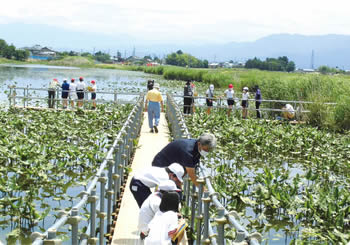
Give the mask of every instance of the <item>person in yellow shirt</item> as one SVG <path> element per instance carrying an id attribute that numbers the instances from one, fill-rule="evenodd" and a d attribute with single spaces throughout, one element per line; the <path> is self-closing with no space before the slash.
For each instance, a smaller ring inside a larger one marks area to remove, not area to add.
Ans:
<path id="1" fill-rule="evenodd" d="M 148 116 L 150 131 L 152 134 L 155 130 L 155 132 L 158 133 L 158 128 L 160 117 L 160 105 L 161 107 L 161 111 L 164 112 L 163 99 L 161 94 L 159 91 L 160 87 L 158 83 L 154 83 L 153 89 L 148 91 L 146 98 L 145 107 L 145 111 L 148 111 Z M 154 126 L 153 123 L 153 118 L 155 121 Z"/>

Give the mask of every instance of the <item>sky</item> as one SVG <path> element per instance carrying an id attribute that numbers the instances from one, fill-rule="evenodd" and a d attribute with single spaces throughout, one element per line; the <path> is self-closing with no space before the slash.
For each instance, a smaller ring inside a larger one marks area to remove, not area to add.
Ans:
<path id="1" fill-rule="evenodd" d="M 317 0 L 296 0 L 292 1 L 274 0 L 243 0 L 239 1 L 231 0 L 178 0 L 174 1 L 164 0 L 148 0 L 144 1 L 128 0 L 43 0 L 2 0 L 0 11 L 0 24 L 24 23 L 29 24 L 43 24 L 73 31 L 126 37 L 131 40 L 141 40 L 147 43 L 176 43 L 197 44 L 239 42 L 253 41 L 268 35 L 282 33 L 310 35 L 339 34 L 350 35 L 350 0 L 335 0 L 331 1 Z"/>

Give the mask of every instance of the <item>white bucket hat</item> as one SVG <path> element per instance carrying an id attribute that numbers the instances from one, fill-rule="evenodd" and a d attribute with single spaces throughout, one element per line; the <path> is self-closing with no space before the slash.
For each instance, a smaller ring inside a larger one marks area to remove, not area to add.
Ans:
<path id="1" fill-rule="evenodd" d="M 248 87 L 244 87 L 243 90 L 249 91 Z"/>
<path id="2" fill-rule="evenodd" d="M 169 165 L 169 167 L 168 167 L 170 171 L 174 173 L 181 183 L 182 181 L 183 183 L 183 179 L 182 178 L 184 174 L 184 169 L 181 165 L 177 163 L 172 163 L 174 164 Z"/>
<path id="3" fill-rule="evenodd" d="M 167 180 L 162 182 L 161 182 L 158 187 L 158 190 L 167 191 L 180 191 L 176 186 L 175 182 L 171 180 Z"/>

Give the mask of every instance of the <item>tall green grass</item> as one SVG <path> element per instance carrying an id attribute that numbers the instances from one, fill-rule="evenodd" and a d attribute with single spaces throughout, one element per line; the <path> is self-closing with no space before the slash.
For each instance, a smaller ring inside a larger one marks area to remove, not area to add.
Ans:
<path id="1" fill-rule="evenodd" d="M 326 128 L 337 131 L 350 130 L 350 76 L 342 75 L 337 76 L 316 74 L 304 74 L 280 72 L 273 72 L 250 69 L 205 69 L 185 68 L 169 66 L 160 66 L 156 67 L 130 67 L 131 70 L 137 70 L 141 69 L 147 73 L 162 75 L 165 79 L 172 80 L 179 80 L 183 81 L 190 80 L 209 84 L 213 84 L 218 88 L 226 88 L 228 84 L 232 83 L 236 91 L 241 91 L 243 87 L 248 87 L 253 94 L 255 85 L 259 85 L 264 99 L 278 100 L 307 101 L 316 102 L 313 104 L 308 104 L 303 107 L 311 112 L 303 118 L 310 124 L 321 128 Z M 280 109 L 281 104 L 275 103 L 275 108 Z M 337 103 L 335 105 L 325 105 L 329 102 Z"/>

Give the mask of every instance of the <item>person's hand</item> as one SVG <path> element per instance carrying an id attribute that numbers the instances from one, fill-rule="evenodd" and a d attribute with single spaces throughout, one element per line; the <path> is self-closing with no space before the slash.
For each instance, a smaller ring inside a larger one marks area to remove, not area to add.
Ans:
<path id="1" fill-rule="evenodd" d="M 147 112 L 147 107 L 146 108 L 145 106 L 144 111 Z"/>

